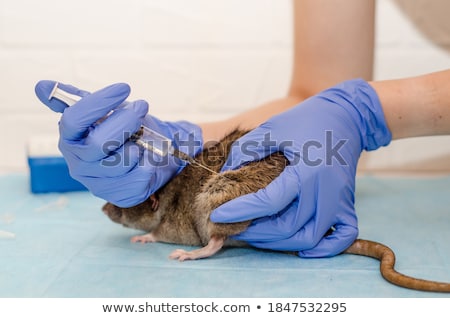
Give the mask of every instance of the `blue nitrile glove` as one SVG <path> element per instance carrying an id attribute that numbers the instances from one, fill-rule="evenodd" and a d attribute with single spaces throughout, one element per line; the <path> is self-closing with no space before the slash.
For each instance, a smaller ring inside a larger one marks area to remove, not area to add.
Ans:
<path id="1" fill-rule="evenodd" d="M 148 108 L 147 102 L 140 100 L 132 102 L 125 102 L 130 92 L 130 87 L 126 84 L 121 83 L 112 85 L 91 94 L 69 85 L 59 84 L 59 88 L 72 94 L 82 96 L 82 99 L 70 107 L 55 98 L 48 100 L 49 95 L 54 86 L 55 81 L 40 81 L 35 88 L 36 95 L 46 105 L 54 111 L 63 113 L 59 125 L 60 136 L 59 147 L 68 165 L 71 176 L 87 187 L 93 194 L 114 204 L 121 207 L 128 207 L 136 205 L 142 202 L 185 167 L 185 162 L 171 156 L 161 157 L 149 151 L 142 149 L 129 139 L 132 134 L 138 131 L 142 124 L 173 140 L 174 147 L 179 149 L 193 156 L 201 150 L 202 144 L 201 129 L 197 126 L 188 122 L 164 122 L 147 114 Z M 104 120 L 98 121 L 108 114 L 111 110 L 115 111 Z"/>
<path id="2" fill-rule="evenodd" d="M 368 83 L 362 80 L 352 80 L 340 84 L 306 100 L 293 108 L 272 118 L 240 139 L 233 145 L 231 153 L 223 170 L 234 169 L 250 161 L 262 158 L 276 151 L 281 151 L 290 162 L 281 175 L 265 188 L 255 193 L 246 195 L 226 203 L 213 211 L 210 219 L 214 222 L 236 222 L 251 219 L 255 219 L 247 230 L 233 238 L 245 241 L 256 247 L 275 250 L 298 251 L 300 257 L 323 257 L 336 255 L 351 245 L 358 235 L 357 219 L 354 208 L 355 177 L 357 164 L 362 150 L 373 150 L 386 145 L 391 141 L 391 134 L 387 127 L 379 100 L 376 93 Z M 324 236 L 331 228 L 335 229 L 332 234 Z"/>

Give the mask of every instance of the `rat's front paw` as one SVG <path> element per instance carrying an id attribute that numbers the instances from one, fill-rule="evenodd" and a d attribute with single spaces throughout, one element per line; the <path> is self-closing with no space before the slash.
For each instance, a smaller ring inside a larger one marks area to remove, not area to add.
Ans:
<path id="1" fill-rule="evenodd" d="M 148 234 L 136 236 L 134 236 L 131 238 L 131 242 L 134 243 L 140 242 L 143 243 L 150 243 L 157 242 L 157 240 L 153 234 L 152 233 L 148 233 Z"/>

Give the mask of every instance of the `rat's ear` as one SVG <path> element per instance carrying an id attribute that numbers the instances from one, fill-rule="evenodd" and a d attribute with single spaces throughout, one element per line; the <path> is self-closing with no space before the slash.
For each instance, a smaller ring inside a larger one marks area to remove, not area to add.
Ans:
<path id="1" fill-rule="evenodd" d="M 157 194 L 153 194 L 149 197 L 148 201 L 150 202 L 150 207 L 152 211 L 156 212 L 158 210 L 159 206 L 159 196 L 158 198 Z"/>

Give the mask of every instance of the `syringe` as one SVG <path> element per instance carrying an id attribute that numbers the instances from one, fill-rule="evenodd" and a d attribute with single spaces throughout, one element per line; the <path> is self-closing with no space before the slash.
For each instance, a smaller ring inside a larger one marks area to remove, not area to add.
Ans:
<path id="1" fill-rule="evenodd" d="M 211 172 L 217 175 L 217 172 L 203 165 L 187 154 L 173 147 L 172 140 L 147 127 L 142 124 L 140 131 L 132 135 L 130 139 L 134 141 L 138 145 L 163 157 L 169 154 L 189 163 L 198 166 Z M 48 100 L 55 98 L 63 102 L 69 106 L 73 105 L 83 97 L 66 92 L 58 87 L 58 83 L 57 81 L 49 96 Z M 98 122 L 102 121 L 106 118 L 101 118 Z"/>

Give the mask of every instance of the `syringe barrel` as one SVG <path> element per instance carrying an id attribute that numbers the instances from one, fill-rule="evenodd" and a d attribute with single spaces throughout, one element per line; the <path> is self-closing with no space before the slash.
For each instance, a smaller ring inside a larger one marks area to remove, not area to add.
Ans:
<path id="1" fill-rule="evenodd" d="M 174 150 L 171 139 L 168 138 L 149 128 L 145 126 L 141 126 L 141 130 L 134 134 L 133 134 L 132 138 L 136 144 L 161 156 L 165 156 L 169 154 L 173 154 Z M 49 96 L 49 100 L 55 98 L 65 103 L 69 106 L 71 106 L 81 99 L 81 97 L 69 93 L 63 90 L 58 87 L 58 83 L 55 83 L 55 85 Z M 109 114 L 102 118 L 95 123 L 98 124 L 107 118 L 111 114 Z"/>
<path id="2" fill-rule="evenodd" d="M 166 156 L 168 153 L 173 152 L 172 141 L 168 138 L 145 126 L 141 126 L 141 131 L 139 132 L 135 142 L 139 145 L 161 156 Z"/>

